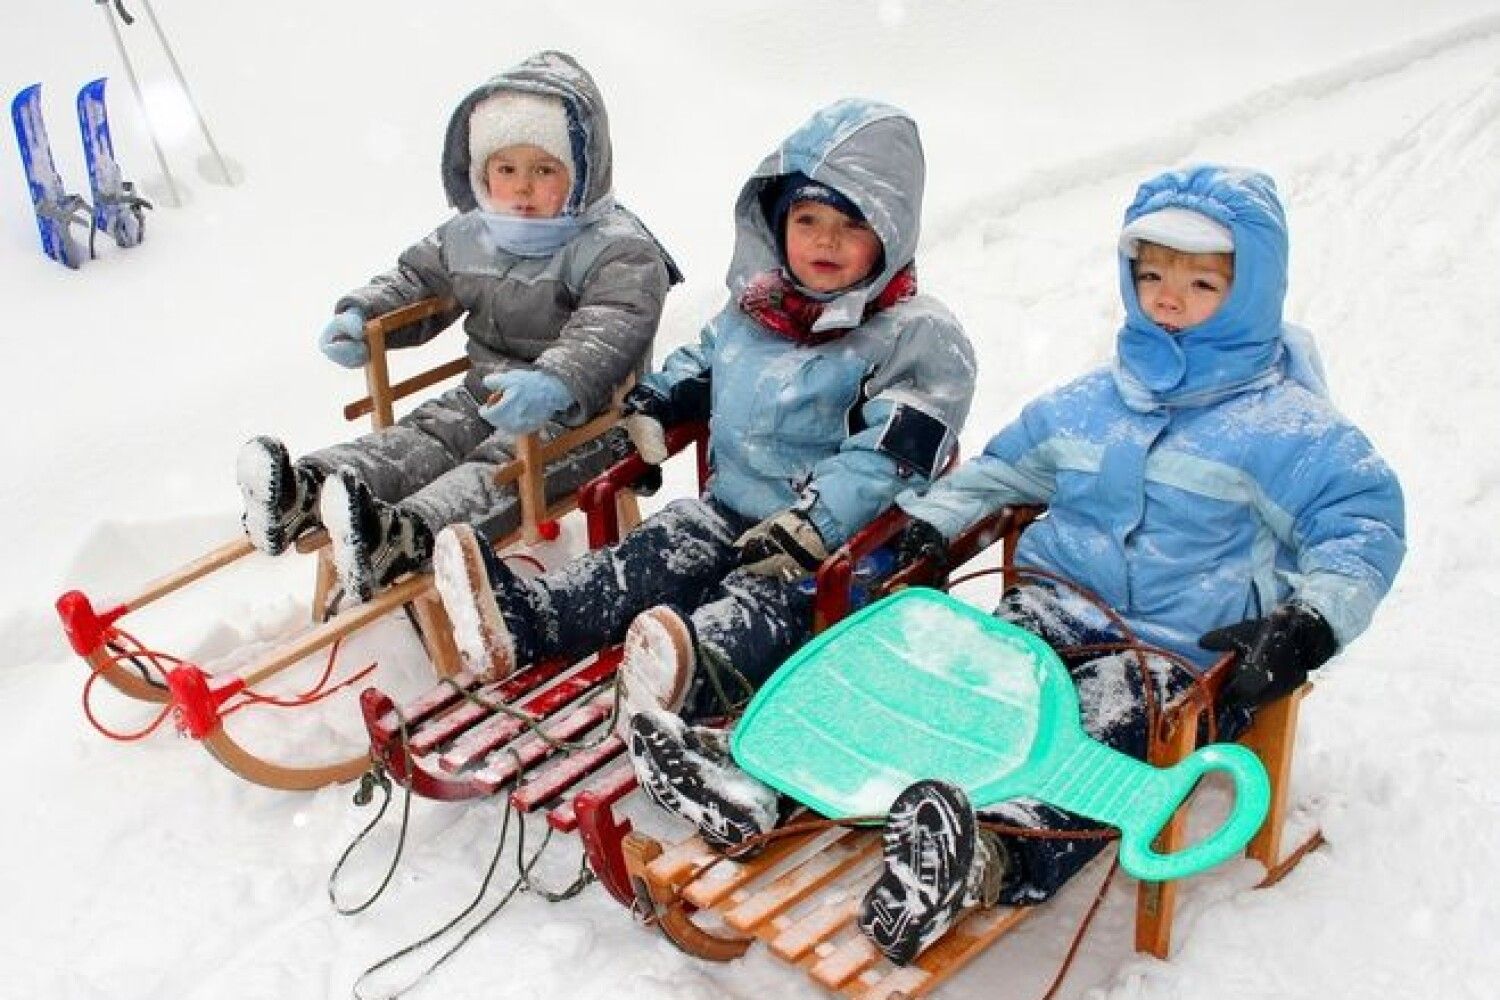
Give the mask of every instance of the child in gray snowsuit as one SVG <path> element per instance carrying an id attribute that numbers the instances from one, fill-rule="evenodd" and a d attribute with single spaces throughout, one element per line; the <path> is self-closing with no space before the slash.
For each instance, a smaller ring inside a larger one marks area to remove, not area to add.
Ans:
<path id="1" fill-rule="evenodd" d="M 497 677 L 541 658 L 584 656 L 623 639 L 620 727 L 642 706 L 665 706 L 693 720 L 731 712 L 812 632 L 811 576 L 823 558 L 890 505 L 901 489 L 924 484 L 946 463 L 970 405 L 975 373 L 971 347 L 954 317 L 940 302 L 917 292 L 914 265 L 925 166 L 915 122 L 896 108 L 850 99 L 821 110 L 766 158 L 744 186 L 735 206 L 736 245 L 728 279 L 732 299 L 704 328 L 697 343 L 675 351 L 626 398 L 627 422 L 643 458 L 660 462 L 663 426 L 706 418 L 710 425 L 712 473 L 704 497 L 674 501 L 611 548 L 585 554 L 563 569 L 525 580 L 512 573 L 463 525 L 440 532 L 434 563 L 438 587 L 467 667 Z"/>
<path id="2" fill-rule="evenodd" d="M 622 381 L 645 370 L 667 290 L 679 277 L 672 262 L 643 225 L 612 198 L 612 156 L 607 116 L 599 91 L 588 73 L 564 53 L 542 52 L 481 85 L 459 102 L 447 128 L 441 168 L 446 195 L 459 213 L 400 256 L 397 267 L 340 299 L 318 345 L 332 361 L 355 368 L 368 360 L 362 330 L 367 319 L 428 297 L 453 298 L 454 310 L 393 334 L 392 347 L 424 344 L 462 315 L 471 366 L 464 384 L 425 402 L 394 425 L 291 461 L 283 443 L 263 436 L 246 443 L 237 462 L 246 532 L 258 549 L 276 555 L 303 533 L 326 525 L 345 592 L 364 600 L 402 574 L 426 568 L 436 533 L 447 524 L 465 522 L 490 539 L 513 529 L 520 519 L 515 492 L 493 482 L 497 466 L 512 460 L 515 437 L 538 430 L 547 436 L 586 422 L 607 407 Z M 597 439 L 547 469 L 548 499 L 571 492 L 619 456 L 619 448 Z"/>

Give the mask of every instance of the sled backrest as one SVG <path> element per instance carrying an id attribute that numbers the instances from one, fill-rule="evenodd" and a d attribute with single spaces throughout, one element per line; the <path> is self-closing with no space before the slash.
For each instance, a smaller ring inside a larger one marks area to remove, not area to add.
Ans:
<path id="1" fill-rule="evenodd" d="M 387 340 L 392 332 L 436 318 L 455 319 L 463 310 L 452 298 L 428 298 L 370 319 L 363 329 L 370 357 L 364 368 L 368 395 L 343 407 L 346 420 L 355 420 L 368 415 L 375 430 L 390 426 L 395 422 L 394 403 L 465 373 L 471 364 L 464 355 L 392 384 L 390 374 Z M 577 508 L 575 493 L 546 502 L 545 475 L 547 465 L 572 450 L 604 434 L 616 427 L 618 403 L 634 380 L 629 380 L 617 389 L 613 405 L 587 423 L 543 443 L 536 434 L 525 434 L 516 440 L 516 460 L 500 468 L 496 480 L 501 484 L 513 483 L 520 499 L 522 539 L 529 544 L 556 537 L 555 520 Z M 633 494 L 627 491 L 619 495 L 621 516 L 631 525 L 640 519 Z"/>

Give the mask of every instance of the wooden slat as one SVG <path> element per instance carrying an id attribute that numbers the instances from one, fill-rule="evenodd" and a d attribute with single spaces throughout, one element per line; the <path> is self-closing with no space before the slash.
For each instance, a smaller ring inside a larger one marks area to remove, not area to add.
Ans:
<path id="1" fill-rule="evenodd" d="M 612 735 L 597 747 L 591 750 L 572 754 L 555 762 L 537 773 L 524 785 L 511 794 L 511 802 L 519 811 L 528 813 L 548 804 L 577 784 L 590 776 L 624 752 L 624 745 L 618 736 Z"/>
<path id="2" fill-rule="evenodd" d="M 489 684 L 479 688 L 448 712 L 431 720 L 411 735 L 411 745 L 414 753 L 426 754 L 470 729 L 475 723 L 493 716 L 494 709 L 485 704 L 508 703 L 530 692 L 563 672 L 569 665 L 561 661 L 550 661 L 516 673 L 502 681 Z"/>
<path id="3" fill-rule="evenodd" d="M 809 974 L 814 981 L 826 989 L 837 990 L 858 976 L 882 957 L 872 942 L 859 934 L 836 947 L 809 969 Z"/>
<path id="4" fill-rule="evenodd" d="M 561 833 L 571 833 L 577 829 L 578 821 L 575 804 L 578 795 L 588 790 L 598 795 L 602 802 L 612 805 L 635 788 L 638 783 L 633 769 L 627 762 L 604 772 L 579 789 L 578 793 L 548 812 L 547 819 L 549 826 Z"/>
<path id="5" fill-rule="evenodd" d="M 468 728 L 443 752 L 439 762 L 441 768 L 450 773 L 458 773 L 518 736 L 527 728 L 522 718 L 495 709 L 491 715 Z M 513 710 L 538 720 L 551 716 L 613 676 L 619 662 L 601 656 L 536 694 L 511 706 L 512 696 L 501 699 Z"/>
<path id="6" fill-rule="evenodd" d="M 852 894 L 819 906 L 781 929 L 768 943 L 773 953 L 787 961 L 795 963 L 801 962 L 819 946 L 830 940 L 840 929 L 853 920 L 860 900 Z"/>
<path id="7" fill-rule="evenodd" d="M 682 896 L 690 903 L 701 908 L 710 908 L 726 899 L 734 892 L 781 863 L 801 848 L 813 834 L 801 836 L 790 836 L 772 842 L 752 858 L 741 861 L 725 860 L 720 862 L 703 878 L 697 878 L 683 888 Z"/>
<path id="8" fill-rule="evenodd" d="M 491 757 L 490 761 L 473 775 L 476 779 L 494 783 L 497 787 L 514 778 L 523 770 L 536 764 L 557 752 L 555 747 L 536 733 L 530 733 Z M 551 719 L 541 730 L 551 741 L 573 741 L 590 730 L 609 715 L 612 704 L 612 696 L 595 700 L 563 716 Z"/>
<path id="9" fill-rule="evenodd" d="M 876 838 L 865 836 L 853 838 L 853 843 L 843 842 L 831 844 L 790 871 L 785 873 L 725 911 L 723 920 L 731 927 L 744 933 L 754 933 L 758 927 L 822 889 L 878 850 Z"/>

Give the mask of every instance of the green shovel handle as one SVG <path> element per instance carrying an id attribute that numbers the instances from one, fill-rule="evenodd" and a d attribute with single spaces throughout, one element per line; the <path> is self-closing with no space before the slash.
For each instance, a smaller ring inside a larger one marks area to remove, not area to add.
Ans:
<path id="1" fill-rule="evenodd" d="M 1121 830 L 1120 862 L 1127 872 L 1145 881 L 1163 881 L 1181 878 L 1217 865 L 1242 850 L 1263 824 L 1270 801 L 1270 783 L 1261 761 L 1252 751 L 1238 744 L 1213 744 L 1200 749 L 1172 767 L 1159 771 L 1162 794 L 1132 817 L 1132 821 Z M 1225 772 L 1235 784 L 1235 801 L 1223 824 L 1205 839 L 1169 854 L 1158 853 L 1150 846 L 1203 775 L 1215 771 Z"/>

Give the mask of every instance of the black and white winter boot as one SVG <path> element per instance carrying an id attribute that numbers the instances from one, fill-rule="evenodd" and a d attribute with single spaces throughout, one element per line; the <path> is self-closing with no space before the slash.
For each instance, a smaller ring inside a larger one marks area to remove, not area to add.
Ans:
<path id="1" fill-rule="evenodd" d="M 615 726 L 622 738 L 628 739 L 630 718 L 648 709 L 664 709 L 674 713 L 680 710 L 686 698 L 694 673 L 695 659 L 692 629 L 685 617 L 669 605 L 660 605 L 641 612 L 631 623 L 624 638 L 622 658 L 616 677 L 619 698 Z"/>
<path id="2" fill-rule="evenodd" d="M 996 905 L 1010 862 L 1006 847 L 993 832 L 979 830 L 974 812 L 963 790 L 940 780 L 922 780 L 908 787 L 893 801 L 883 835 L 883 871 L 862 899 L 857 924 L 887 958 L 899 965 L 906 965 L 940 937 L 967 911 L 975 907 Z"/>
<path id="3" fill-rule="evenodd" d="M 237 478 L 243 501 L 242 525 L 254 548 L 271 555 L 279 555 L 301 535 L 322 526 L 317 509 L 322 476 L 310 467 L 292 464 L 285 446 L 274 438 L 260 436 L 247 441 L 241 448 L 236 465 Z"/>
<path id="4" fill-rule="evenodd" d="M 520 666 L 536 659 L 535 628 L 527 618 L 521 590 L 524 586 L 471 525 L 459 522 L 445 527 L 437 533 L 433 563 L 435 582 L 443 607 L 452 624 L 455 643 L 465 668 L 488 681 L 502 680 Z"/>
<path id="5" fill-rule="evenodd" d="M 376 592 L 404 574 L 424 570 L 429 564 L 433 550 L 433 537 L 429 528 L 415 515 L 376 498 L 356 474 L 347 469 L 341 469 L 328 477 L 321 492 L 320 513 L 330 535 L 333 560 L 345 592 L 367 602 Z"/>
<path id="6" fill-rule="evenodd" d="M 738 768 L 730 757 L 728 731 L 686 725 L 678 716 L 663 709 L 647 709 L 637 712 L 630 721 L 628 747 L 631 762 L 643 788 L 661 808 L 695 825 L 706 843 L 721 850 L 733 850 L 755 836 L 772 830 L 779 820 L 781 801 L 777 792 Z"/>

